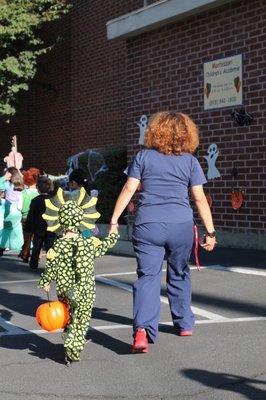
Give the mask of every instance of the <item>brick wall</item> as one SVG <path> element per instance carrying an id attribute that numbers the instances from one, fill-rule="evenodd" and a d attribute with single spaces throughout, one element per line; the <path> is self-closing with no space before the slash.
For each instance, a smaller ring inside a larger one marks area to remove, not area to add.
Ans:
<path id="1" fill-rule="evenodd" d="M 105 1 L 96 0 L 92 1 L 76 1 L 72 15 L 71 28 L 72 32 L 71 37 L 71 86 L 72 141 L 71 145 L 72 153 L 85 149 L 88 145 L 94 147 L 102 147 L 119 143 L 125 143 L 126 137 L 126 124 L 124 100 L 126 81 L 125 71 L 126 55 L 125 41 L 107 42 L 106 22 L 143 5 L 141 1 L 126 0 L 118 1 L 109 0 Z"/>
<path id="2" fill-rule="evenodd" d="M 213 198 L 213 214 L 217 228 L 235 232 L 264 233 L 266 225 L 266 117 L 265 113 L 266 75 L 266 33 L 265 28 L 266 6 L 264 0 L 241 0 L 165 27 L 127 40 L 106 41 L 106 22 L 142 6 L 143 0 L 104 0 L 104 7 L 101 0 L 75 0 L 71 13 L 44 31 L 47 38 L 60 34 L 63 40 L 55 46 L 54 50 L 40 60 L 38 75 L 28 94 L 22 98 L 17 116 L 8 126 L 1 124 L 1 156 L 9 151 L 9 141 L 12 134 L 17 134 L 19 147 L 25 158 L 25 167 L 36 165 L 51 173 L 63 173 L 66 168 L 65 160 L 68 156 L 86 148 L 110 146 L 127 142 L 129 159 L 139 150 L 138 141 L 139 130 L 137 123 L 142 114 L 149 115 L 159 110 L 168 109 L 178 110 L 189 114 L 199 124 L 201 142 L 198 155 L 200 163 L 207 173 L 207 163 L 203 157 L 211 143 L 217 143 L 220 153 L 216 164 L 222 177 L 206 184 L 206 190 Z M 242 53 L 243 55 L 243 81 L 244 107 L 255 117 L 250 127 L 237 127 L 230 117 L 231 109 L 203 111 L 203 62 Z M 239 211 L 233 211 L 230 202 L 230 194 L 233 187 L 243 189 L 245 193 L 245 204 Z M 234 166 L 238 171 L 238 178 L 233 179 L 231 174 Z"/>
<path id="3" fill-rule="evenodd" d="M 266 31 L 265 27 L 266 3 L 262 0 L 243 0 L 216 9 L 151 32 L 127 40 L 127 95 L 126 99 L 127 119 L 127 131 L 129 158 L 139 149 L 138 142 L 139 133 L 137 123 L 142 114 L 150 115 L 159 110 L 170 109 L 188 113 L 200 127 L 199 161 L 207 173 L 207 163 L 203 157 L 211 143 L 217 143 L 220 152 L 216 165 L 222 177 L 206 184 L 206 191 L 213 197 L 213 205 L 212 209 L 216 227 L 222 229 L 254 233 L 265 232 L 266 224 L 266 64 Z M 209 111 L 203 111 L 203 63 L 210 60 L 229 56 L 243 53 L 243 89 L 245 110 L 255 116 L 251 126 L 237 127 L 230 116 L 232 109 Z M 244 190 L 245 204 L 238 212 L 233 210 L 230 203 L 230 195 L 232 188 L 240 188 Z M 238 169 L 238 179 L 231 178 L 233 166 Z"/>
<path id="4" fill-rule="evenodd" d="M 44 29 L 43 36 L 50 41 L 58 35 L 62 38 L 54 47 L 53 51 L 41 58 L 38 65 L 38 74 L 28 93 L 21 98 L 17 115 L 8 126 L 1 124 L 2 139 L 1 144 L 1 157 L 9 151 L 11 136 L 17 134 L 19 150 L 24 154 L 24 168 L 35 165 L 53 174 L 64 173 L 66 169 L 66 160 L 70 155 L 88 148 L 106 146 L 125 143 L 126 137 L 126 124 L 124 103 L 126 50 L 125 42 L 119 41 L 111 43 L 107 41 L 106 30 L 106 22 L 125 13 L 136 9 L 142 6 L 143 0 L 72 0 L 73 6 L 71 12 L 61 20 Z"/>

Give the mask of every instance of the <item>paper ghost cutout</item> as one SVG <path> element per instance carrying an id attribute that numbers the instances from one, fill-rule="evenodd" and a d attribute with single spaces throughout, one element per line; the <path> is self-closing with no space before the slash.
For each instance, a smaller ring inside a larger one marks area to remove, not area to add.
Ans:
<path id="1" fill-rule="evenodd" d="M 208 155 L 203 157 L 207 160 L 208 164 L 208 169 L 207 176 L 208 180 L 209 180 L 221 177 L 221 176 L 218 170 L 215 165 L 215 163 L 219 154 L 219 151 L 217 145 L 214 143 L 210 145 L 207 151 Z"/>
<path id="2" fill-rule="evenodd" d="M 137 124 L 139 127 L 140 132 L 138 144 L 143 145 L 144 143 L 145 130 L 146 130 L 148 119 L 146 115 L 142 115 L 140 118 L 139 122 Z"/>

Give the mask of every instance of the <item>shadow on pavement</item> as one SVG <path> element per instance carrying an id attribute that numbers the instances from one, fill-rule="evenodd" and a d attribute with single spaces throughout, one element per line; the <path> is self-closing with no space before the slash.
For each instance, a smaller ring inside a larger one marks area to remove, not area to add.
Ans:
<path id="1" fill-rule="evenodd" d="M 120 355 L 130 354 L 131 348 L 129 344 L 108 335 L 102 332 L 97 330 L 97 326 L 95 326 L 89 330 L 88 336 L 92 339 L 93 342 L 97 344 L 105 347 L 111 350 Z M 92 317 L 94 319 L 111 322 L 118 324 L 128 325 L 132 325 L 132 319 L 122 316 L 114 314 L 107 313 L 108 309 L 104 308 L 98 308 L 93 308 Z"/>
<path id="2" fill-rule="evenodd" d="M 222 310 L 226 309 L 231 311 L 235 311 L 242 312 L 248 315 L 255 316 L 266 317 L 266 309 L 264 305 L 253 304 L 250 302 L 242 300 L 243 299 L 239 300 L 216 296 L 213 294 L 209 295 L 199 294 L 192 292 L 192 301 L 193 305 L 201 305 L 201 306 L 205 305 L 209 306 L 210 304 Z M 167 296 L 167 292 L 166 289 L 162 289 L 161 293 L 163 296 Z"/>
<path id="3" fill-rule="evenodd" d="M 254 400 L 265 400 L 265 390 L 262 390 L 253 386 L 257 384 L 264 385 L 266 384 L 266 382 L 256 379 L 252 378 L 248 378 L 241 376 L 224 373 L 217 373 L 204 370 L 196 369 L 183 369 L 181 371 L 182 375 L 192 380 L 199 382 L 208 387 L 241 394 L 247 399 Z"/>
<path id="4" fill-rule="evenodd" d="M 54 361 L 54 362 L 64 364 L 64 351 L 63 344 L 54 344 L 49 341 L 43 337 L 29 332 L 29 335 L 24 335 L 4 336 L 0 338 L 1 347 L 14 350 L 28 350 L 28 354 L 29 354 L 40 359 L 48 359 Z"/>
<path id="5" fill-rule="evenodd" d="M 95 307 L 94 309 L 93 307 L 92 318 L 95 319 L 111 322 L 119 324 L 128 325 L 132 325 L 132 319 L 129 318 L 121 315 L 107 313 L 108 309 L 104 308 L 99 308 Z"/>
<path id="6" fill-rule="evenodd" d="M 11 254 L 7 254 L 0 257 L 1 267 L 1 274 L 4 270 L 5 271 L 9 273 L 8 277 L 10 278 L 10 273 L 15 274 L 19 272 L 20 273 L 24 273 L 32 275 L 32 274 L 36 275 L 40 275 L 40 274 L 43 270 L 45 260 L 40 260 L 39 264 L 39 268 L 36 270 L 34 270 L 30 268 L 28 263 L 25 263 L 19 258 L 14 254 L 13 253 Z"/>
<path id="7" fill-rule="evenodd" d="M 9 309 L 11 309 L 23 315 L 35 316 L 35 313 L 38 306 L 47 301 L 42 298 L 37 296 L 33 296 L 28 294 L 12 293 L 6 289 L 0 288 L 0 304 Z"/>
<path id="8" fill-rule="evenodd" d="M 92 342 L 105 348 L 106 348 L 119 355 L 126 355 L 131 354 L 131 347 L 129 343 L 124 342 L 119 339 L 110 336 L 105 333 L 102 332 L 97 330 L 97 327 L 90 329 L 87 336 L 92 340 Z"/>
<path id="9" fill-rule="evenodd" d="M 192 293 L 192 302 L 196 304 L 207 305 L 211 304 L 212 306 L 216 306 L 221 308 L 222 310 L 227 309 L 231 311 L 234 310 L 239 312 L 240 311 L 253 316 L 257 316 L 266 317 L 266 309 L 264 305 L 259 306 L 258 304 L 253 304 L 250 302 L 242 300 L 230 299 L 222 298 L 217 296 L 211 295 L 207 295 Z"/>
<path id="10" fill-rule="evenodd" d="M 212 265 L 217 265 L 241 267 L 246 267 L 260 269 L 266 269 L 266 251 L 262 250 L 246 249 L 232 248 L 228 248 L 216 247 L 213 252 L 209 252 L 205 251 L 201 248 L 199 248 L 199 256 L 200 264 L 205 266 Z M 192 250 L 191 259 L 191 263 L 195 264 L 194 255 Z"/>
<path id="11" fill-rule="evenodd" d="M 41 336 L 39 336 L 33 333 L 29 332 L 29 334 L 21 335 L 12 335 L 2 336 L 0 339 L 0 347 L 15 350 L 28 350 L 28 354 L 41 359 L 49 359 L 55 362 L 60 363 L 64 363 L 64 350 L 62 344 L 53 344 L 48 340 Z M 1 317 L 8 321 L 11 319 L 12 315 L 11 311 L 5 310 L 0 310 Z M 8 359 L 6 365 L 9 365 Z"/>

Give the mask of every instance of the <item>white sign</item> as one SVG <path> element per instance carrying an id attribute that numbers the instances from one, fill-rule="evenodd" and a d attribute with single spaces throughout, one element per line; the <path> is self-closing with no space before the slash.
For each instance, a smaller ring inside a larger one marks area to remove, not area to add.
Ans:
<path id="1" fill-rule="evenodd" d="M 234 106 L 242 104 L 242 89 L 243 85 L 242 80 L 242 55 L 237 55 L 235 56 L 229 57 L 204 63 L 204 110 L 207 110 Z"/>

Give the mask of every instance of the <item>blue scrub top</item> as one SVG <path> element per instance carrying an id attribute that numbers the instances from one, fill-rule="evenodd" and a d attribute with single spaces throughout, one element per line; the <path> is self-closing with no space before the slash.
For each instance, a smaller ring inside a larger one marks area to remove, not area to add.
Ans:
<path id="1" fill-rule="evenodd" d="M 201 185 L 207 182 L 202 169 L 198 161 L 193 155 L 186 153 L 179 155 L 166 155 L 152 149 L 143 149 L 137 153 L 132 162 L 128 167 L 125 172 L 128 176 L 141 180 L 141 188 L 139 195 L 135 223 L 137 225 L 144 223 L 153 222 L 182 223 L 193 219 L 193 213 L 189 201 L 188 188 L 191 186 Z"/>

